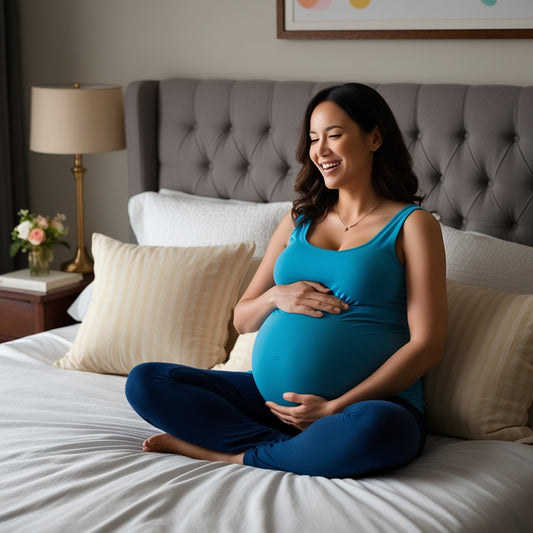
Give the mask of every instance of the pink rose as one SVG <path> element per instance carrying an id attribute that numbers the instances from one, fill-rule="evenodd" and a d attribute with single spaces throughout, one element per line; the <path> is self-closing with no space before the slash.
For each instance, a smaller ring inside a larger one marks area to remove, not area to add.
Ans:
<path id="1" fill-rule="evenodd" d="M 63 232 L 64 230 L 64 226 L 61 221 L 55 218 L 51 221 L 51 226 L 54 228 L 59 232 Z"/>
<path id="2" fill-rule="evenodd" d="M 46 235 L 44 231 L 40 228 L 34 228 L 29 234 L 27 239 L 32 245 L 37 246 L 39 245 L 46 240 Z"/>
<path id="3" fill-rule="evenodd" d="M 47 228 L 48 226 L 48 220 L 44 217 L 40 215 L 39 215 L 37 219 L 38 226 L 42 228 Z"/>

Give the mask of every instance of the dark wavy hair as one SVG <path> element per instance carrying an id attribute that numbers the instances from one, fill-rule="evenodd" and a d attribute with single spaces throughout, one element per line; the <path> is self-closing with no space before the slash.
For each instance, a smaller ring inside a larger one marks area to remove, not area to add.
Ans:
<path id="1" fill-rule="evenodd" d="M 375 192 L 384 198 L 411 203 L 419 203 L 423 198 L 417 194 L 418 180 L 412 169 L 412 159 L 404 142 L 400 129 L 390 108 L 381 95 L 373 89 L 365 85 L 357 83 L 348 83 L 327 88 L 319 92 L 311 99 L 306 110 L 300 139 L 296 154 L 298 160 L 302 165 L 296 179 L 295 188 L 300 197 L 293 204 L 292 214 L 295 219 L 302 215 L 301 223 L 310 218 L 319 220 L 323 218 L 337 201 L 339 191 L 326 188 L 320 172 L 309 156 L 310 142 L 309 136 L 311 115 L 316 107 L 324 101 L 331 101 L 345 111 L 359 126 L 363 132 L 370 133 L 377 127 L 381 131 L 382 143 L 374 155 L 372 181 Z"/>

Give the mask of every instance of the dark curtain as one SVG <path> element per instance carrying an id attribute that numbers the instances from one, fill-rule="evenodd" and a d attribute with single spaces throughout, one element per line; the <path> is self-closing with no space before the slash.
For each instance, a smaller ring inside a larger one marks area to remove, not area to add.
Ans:
<path id="1" fill-rule="evenodd" d="M 9 258 L 9 248 L 11 241 L 11 232 L 17 221 L 17 213 L 19 209 L 28 207 L 27 203 L 24 138 L 23 129 L 23 100 L 21 76 L 20 32 L 17 0 L 0 0 L 0 274 L 21 266 Z"/>

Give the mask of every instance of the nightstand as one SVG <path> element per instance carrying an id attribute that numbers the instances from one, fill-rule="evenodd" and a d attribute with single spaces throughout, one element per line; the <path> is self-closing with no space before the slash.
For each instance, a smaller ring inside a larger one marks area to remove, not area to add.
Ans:
<path id="1" fill-rule="evenodd" d="M 67 314 L 67 310 L 81 292 L 92 280 L 93 276 L 85 278 L 76 285 L 65 288 L 61 288 L 44 293 L 14 289 L 0 289 L 0 342 L 4 342 L 32 334 L 74 323 L 73 319 Z"/>

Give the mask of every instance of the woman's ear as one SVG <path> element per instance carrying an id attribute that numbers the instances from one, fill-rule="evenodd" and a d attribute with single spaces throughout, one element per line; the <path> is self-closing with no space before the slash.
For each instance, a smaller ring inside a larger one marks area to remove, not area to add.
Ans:
<path id="1" fill-rule="evenodd" d="M 383 141 L 382 135 L 380 130 L 377 125 L 370 134 L 371 146 L 371 150 L 374 152 L 378 150 L 381 145 Z"/>

